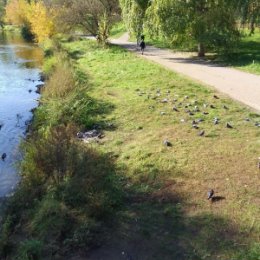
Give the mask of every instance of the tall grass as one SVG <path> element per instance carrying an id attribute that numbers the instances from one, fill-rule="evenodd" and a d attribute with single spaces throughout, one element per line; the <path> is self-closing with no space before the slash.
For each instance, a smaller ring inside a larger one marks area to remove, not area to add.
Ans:
<path id="1" fill-rule="evenodd" d="M 44 92 L 43 94 L 44 98 L 61 98 L 67 96 L 69 92 L 74 91 L 72 90 L 76 87 L 76 83 L 74 77 L 74 73 L 70 64 L 68 60 L 67 60 L 63 57 L 58 57 L 56 62 L 55 63 L 57 64 L 54 68 L 51 74 L 51 78 L 49 80 L 46 88 L 44 88 Z"/>

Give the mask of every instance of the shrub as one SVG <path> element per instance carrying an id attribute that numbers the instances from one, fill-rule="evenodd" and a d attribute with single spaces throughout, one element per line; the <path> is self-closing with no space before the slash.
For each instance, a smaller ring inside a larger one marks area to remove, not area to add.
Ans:
<path id="1" fill-rule="evenodd" d="M 49 242 L 52 241 L 56 241 L 60 239 L 63 233 L 65 233 L 68 228 L 69 230 L 69 222 L 65 221 L 68 219 L 67 210 L 64 204 L 47 195 L 41 202 L 37 208 L 36 207 L 35 213 L 31 221 L 30 228 L 31 232 L 39 238 Z"/>
<path id="2" fill-rule="evenodd" d="M 40 260 L 41 258 L 42 246 L 42 242 L 37 240 L 27 240 L 21 244 L 18 250 L 18 254 L 17 252 L 18 257 L 17 260 Z"/>

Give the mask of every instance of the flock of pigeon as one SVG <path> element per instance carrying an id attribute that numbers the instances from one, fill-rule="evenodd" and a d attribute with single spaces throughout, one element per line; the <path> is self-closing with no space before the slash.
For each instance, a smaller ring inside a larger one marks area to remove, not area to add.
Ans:
<path id="1" fill-rule="evenodd" d="M 143 91 L 139 89 L 135 89 L 138 96 L 144 96 L 148 100 L 152 100 L 156 103 L 166 104 L 171 105 L 171 111 L 177 114 L 183 115 L 183 112 L 187 114 L 189 119 L 180 118 L 180 122 L 185 123 L 183 122 L 190 121 L 191 123 L 191 127 L 198 130 L 200 129 L 200 123 L 206 120 L 205 117 L 210 114 L 210 111 L 220 107 L 217 103 L 217 106 L 215 103 L 220 99 L 217 95 L 213 95 L 213 98 L 216 102 L 212 102 L 213 104 L 209 104 L 201 102 L 197 100 L 191 100 L 189 96 L 185 96 L 181 98 L 177 95 L 171 97 L 171 91 L 167 89 L 165 94 L 159 88 L 154 94 L 154 91 L 150 91 L 149 93 Z M 214 198 L 214 190 L 210 189 L 207 193 L 207 199 L 213 202 Z M 220 118 L 214 116 L 212 124 L 217 126 L 220 122 Z M 171 148 L 172 144 L 168 139 L 163 140 L 163 145 Z M 230 122 L 226 122 L 225 127 L 229 129 L 235 128 Z M 201 137 L 205 136 L 205 130 L 201 129 L 198 133 L 198 136 Z M 223 110 L 228 111 L 229 107 L 222 103 L 221 106 Z M 155 110 L 155 105 L 150 105 L 148 109 Z M 165 111 L 160 111 L 161 116 L 165 115 L 168 113 Z M 260 127 L 260 123 L 258 122 L 253 123 L 256 127 Z M 243 119 L 247 122 L 250 122 L 252 120 L 249 118 Z M 259 156 L 258 168 L 260 171 L 260 158 Z M 199 119 L 198 116 L 204 117 Z"/>
<path id="2" fill-rule="evenodd" d="M 135 90 L 139 96 L 144 96 L 148 99 L 153 100 L 157 103 L 168 104 L 172 105 L 171 110 L 177 114 L 181 112 L 185 112 L 189 116 L 191 124 L 191 127 L 198 130 L 200 129 L 200 124 L 204 121 L 205 116 L 209 115 L 211 110 L 215 110 L 217 107 L 217 105 L 200 102 L 196 99 L 190 101 L 190 96 L 185 96 L 182 98 L 176 95 L 172 98 L 170 94 L 172 92 L 168 89 L 164 95 L 160 89 L 156 90 L 156 94 L 151 92 L 147 93 L 138 89 Z M 220 118 L 214 116 L 212 124 L 217 125 L 220 123 Z M 205 130 L 201 129 L 198 133 L 198 136 L 202 137 L 206 135 Z M 229 129 L 235 128 L 230 122 L 226 122 L 225 127 Z M 164 139 L 163 144 L 166 146 L 171 146 L 170 141 Z M 222 110 L 229 110 L 228 106 L 222 104 Z M 213 99 L 217 100 L 221 99 L 217 95 L 213 95 Z M 161 116 L 168 114 L 164 111 L 159 111 Z M 260 127 L 260 122 L 255 122 L 255 127 Z M 156 109 L 154 105 L 148 107 L 153 110 Z M 183 117 L 179 120 L 183 123 L 186 121 Z M 252 120 L 249 118 L 243 119 L 248 122 Z M 199 114 L 204 118 L 197 118 Z"/>

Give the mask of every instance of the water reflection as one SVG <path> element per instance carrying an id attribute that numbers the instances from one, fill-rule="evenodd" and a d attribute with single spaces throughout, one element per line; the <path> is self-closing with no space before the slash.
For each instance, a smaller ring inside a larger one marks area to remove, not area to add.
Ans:
<path id="1" fill-rule="evenodd" d="M 0 158 L 0 197 L 8 195 L 15 186 L 19 178 L 14 164 L 20 158 L 18 148 L 20 140 L 24 137 L 27 123 L 32 117 L 31 109 L 37 106 L 37 102 L 38 94 L 35 93 L 36 85 L 40 83 L 39 68 L 41 64 L 43 56 L 41 49 L 34 44 L 25 42 L 18 34 L 10 34 L 0 33 L 0 125 L 3 125 L 0 129 L 0 156 L 4 153 L 8 154 L 4 162 Z"/>

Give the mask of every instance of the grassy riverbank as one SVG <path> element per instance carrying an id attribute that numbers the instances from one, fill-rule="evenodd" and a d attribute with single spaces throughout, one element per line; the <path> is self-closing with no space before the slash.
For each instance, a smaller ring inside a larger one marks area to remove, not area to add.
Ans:
<path id="1" fill-rule="evenodd" d="M 119 259 L 128 254 L 137 259 L 239 259 L 256 260 L 260 255 L 259 240 L 260 225 L 259 214 L 259 173 L 257 167 L 257 160 L 259 148 L 259 129 L 255 125 L 260 119 L 259 115 L 221 95 L 214 97 L 215 92 L 161 67 L 140 58 L 117 47 L 102 48 L 93 41 L 62 43 L 62 48 L 67 52 L 48 59 L 44 70 L 50 73 L 42 98 L 42 103 L 35 115 L 32 135 L 24 145 L 25 159 L 21 167 L 25 179 L 9 205 L 0 243 L 3 255 L 16 255 L 18 259 L 30 259 L 30 255 L 38 259 L 70 259 L 71 252 L 80 252 L 82 256 L 90 248 L 96 248 L 91 254 L 94 259 L 105 256 L 109 259 Z M 104 136 L 99 143 L 84 144 L 75 138 L 78 130 L 93 129 L 93 125 L 101 129 Z M 216 200 L 211 204 L 207 199 L 207 191 L 210 187 L 216 191 Z M 198 129 L 192 127 L 192 120 L 199 120 Z M 162 144 L 165 139 L 170 140 L 172 147 Z M 197 135 L 203 129 L 206 133 L 201 137 Z M 227 121 L 232 125 L 232 130 L 226 127 Z M 218 124 L 213 123 L 215 117 L 219 118 Z"/>

